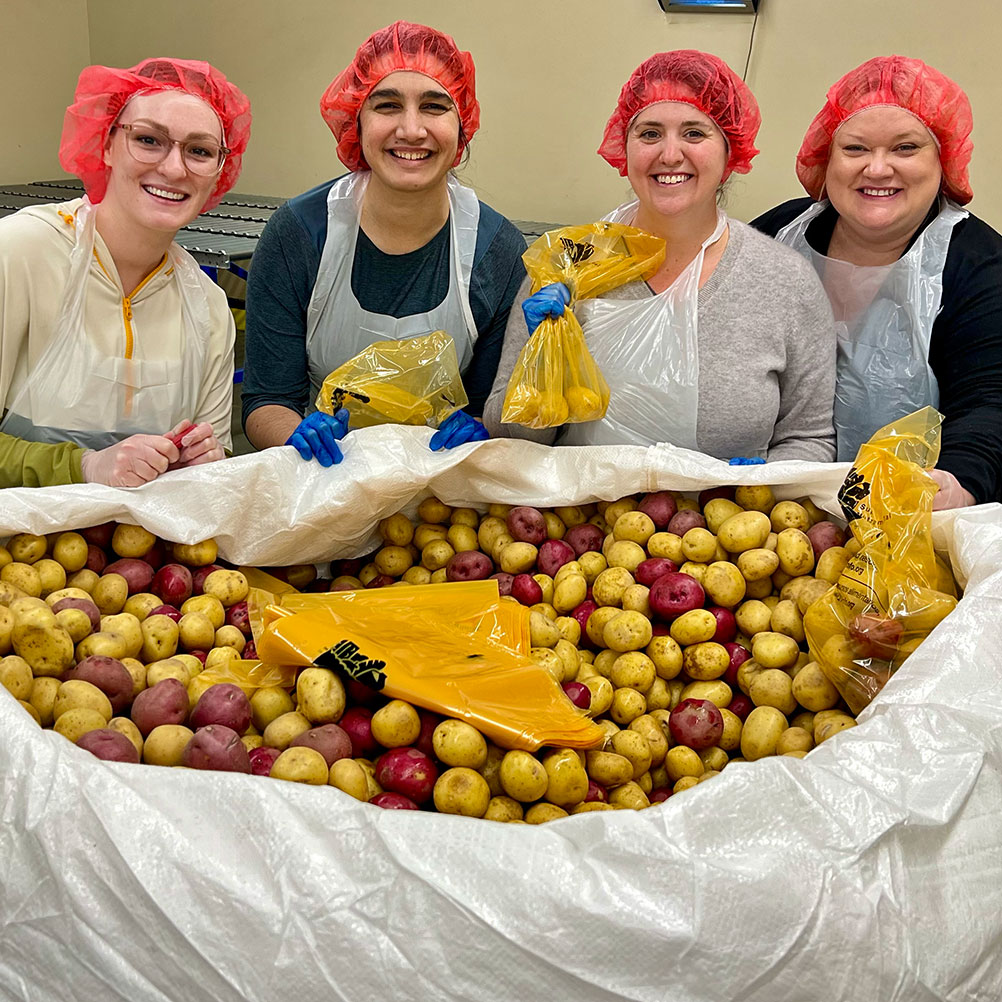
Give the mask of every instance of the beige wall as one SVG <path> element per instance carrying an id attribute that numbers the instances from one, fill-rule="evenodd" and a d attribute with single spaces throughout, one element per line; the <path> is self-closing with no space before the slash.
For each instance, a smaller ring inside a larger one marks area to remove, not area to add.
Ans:
<path id="1" fill-rule="evenodd" d="M 65 108 L 71 101 L 79 70 L 90 61 L 87 0 L 4 0 L 0 24 L 0 183 L 17 183 L 58 178 L 65 175 L 58 165 L 58 149 Z"/>
<path id="2" fill-rule="evenodd" d="M 573 222 L 596 217 L 628 196 L 628 185 L 594 153 L 621 86 L 635 66 L 655 50 L 691 47 L 713 51 L 742 72 L 753 19 L 745 15 L 664 15 L 655 0 L 509 0 L 501 5 L 480 0 L 247 0 L 175 0 L 151 31 L 151 7 L 128 0 L 88 0 L 89 60 L 126 66 L 148 55 L 170 54 L 211 60 L 250 94 L 254 110 L 254 132 L 239 187 L 246 191 L 290 196 L 340 172 L 332 138 L 316 111 L 320 93 L 369 32 L 400 17 L 432 24 L 454 35 L 476 58 L 483 124 L 463 176 L 490 203 L 512 218 Z M 1002 230 L 1002 192 L 994 166 L 1002 161 L 1002 88 L 997 70 L 1002 46 L 1002 11 L 994 0 L 883 0 L 763 0 L 748 76 L 764 112 L 754 171 L 732 183 L 728 206 L 734 216 L 745 219 L 781 200 L 801 193 L 791 166 L 805 128 L 822 103 L 827 87 L 847 69 L 876 54 L 898 52 L 923 58 L 960 82 L 970 94 L 976 118 L 973 182 L 978 196 L 972 208 Z M 3 108 L 14 124 L 35 120 L 54 123 L 34 134 L 30 174 L 57 172 L 51 136 L 56 135 L 68 88 L 61 78 L 72 78 L 86 60 L 74 31 L 59 31 L 60 48 L 53 58 L 53 33 L 24 34 L 12 83 L 24 94 L 23 75 L 44 60 L 47 72 L 45 109 L 29 94 L 30 107 Z M 34 22 L 41 7 L 69 7 L 78 23 L 84 0 L 5 0 Z"/>

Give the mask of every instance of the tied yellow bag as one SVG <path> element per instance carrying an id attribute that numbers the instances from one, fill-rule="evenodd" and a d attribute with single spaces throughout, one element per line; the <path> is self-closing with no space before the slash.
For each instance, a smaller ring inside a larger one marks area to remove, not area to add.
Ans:
<path id="1" fill-rule="evenodd" d="M 666 243 L 662 239 L 622 224 L 598 222 L 584 226 L 567 227 L 545 233 L 522 255 L 535 292 L 546 285 L 561 281 L 570 291 L 570 305 L 559 318 L 545 318 L 524 347 L 512 372 L 502 410 L 502 421 L 539 429 L 602 419 L 609 405 L 609 388 L 587 347 L 583 331 L 571 308 L 578 300 L 596 297 L 631 281 L 650 278 L 663 263 Z"/>
<path id="2" fill-rule="evenodd" d="M 316 409 L 332 415 L 344 406 L 349 410 L 351 427 L 365 427 L 379 424 L 392 423 L 438 427 L 449 415 L 467 405 L 468 399 L 460 374 L 455 344 L 451 336 L 442 330 L 404 340 L 375 342 L 326 377 L 316 400 Z"/>
<path id="3" fill-rule="evenodd" d="M 934 467 L 939 456 L 941 414 L 928 406 L 880 429 L 861 448 L 838 496 L 860 550 L 849 559 L 837 583 L 806 610 L 804 625 L 811 654 L 855 714 L 861 711 L 939 622 L 957 606 L 957 586 L 948 568 L 934 554 L 931 525 L 932 500 L 938 486 L 923 471 Z"/>
<path id="4" fill-rule="evenodd" d="M 266 610 L 264 631 L 258 644 L 259 655 L 269 662 L 307 667 L 316 666 L 340 672 L 386 695 L 469 722 L 501 747 L 533 751 L 544 745 L 584 749 L 602 745 L 606 732 L 572 704 L 552 674 L 528 656 L 528 608 L 500 599 L 495 581 L 476 581 L 435 587 L 402 586 L 391 589 L 290 596 Z M 449 621 L 449 609 L 458 617 Z"/>

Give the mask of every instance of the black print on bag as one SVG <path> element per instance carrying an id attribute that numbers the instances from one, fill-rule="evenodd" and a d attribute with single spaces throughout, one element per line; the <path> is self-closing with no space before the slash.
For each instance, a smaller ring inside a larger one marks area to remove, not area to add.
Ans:
<path id="1" fill-rule="evenodd" d="M 336 387 L 332 393 L 332 412 L 335 413 L 343 407 L 345 398 L 350 397 L 355 399 L 364 404 L 368 404 L 371 398 L 364 394 L 348 390 L 342 387 Z"/>
<path id="2" fill-rule="evenodd" d="M 860 517 L 860 506 L 869 496 L 871 492 L 871 484 L 864 479 L 863 475 L 852 467 L 839 491 L 838 499 L 847 520 L 851 521 L 856 518 Z"/>
<path id="3" fill-rule="evenodd" d="M 591 244 L 577 243 L 565 237 L 561 237 L 560 242 L 572 264 L 577 264 L 588 259 L 594 254 L 595 246 Z"/>
<path id="4" fill-rule="evenodd" d="M 317 657 L 314 662 L 317 666 L 343 672 L 350 677 L 377 691 L 384 689 L 386 679 L 385 671 L 386 661 L 367 658 L 360 650 L 357 644 L 349 640 L 342 640 L 327 651 Z"/>

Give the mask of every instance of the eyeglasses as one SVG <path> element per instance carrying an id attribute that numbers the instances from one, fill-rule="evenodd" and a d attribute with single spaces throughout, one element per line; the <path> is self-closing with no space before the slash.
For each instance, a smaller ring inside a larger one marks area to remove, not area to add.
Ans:
<path id="1" fill-rule="evenodd" d="M 214 176 L 222 170 L 225 157 L 233 151 L 210 139 L 203 139 L 182 141 L 173 139 L 161 130 L 145 125 L 118 123 L 112 127 L 122 130 L 125 134 L 127 149 L 134 159 L 140 163 L 157 164 L 165 161 L 174 145 L 180 148 L 184 165 L 191 173 L 202 176 Z"/>

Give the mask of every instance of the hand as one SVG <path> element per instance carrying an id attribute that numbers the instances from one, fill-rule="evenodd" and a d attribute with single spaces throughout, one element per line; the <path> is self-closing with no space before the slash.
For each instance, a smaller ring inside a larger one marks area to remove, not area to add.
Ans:
<path id="1" fill-rule="evenodd" d="M 954 475 L 944 470 L 933 469 L 925 472 L 936 482 L 939 488 L 933 499 L 932 510 L 942 510 L 975 505 L 976 503 L 974 496 L 962 486 Z"/>
<path id="2" fill-rule="evenodd" d="M 136 487 L 151 481 L 168 470 L 169 466 L 179 460 L 179 451 L 170 439 L 164 436 L 137 434 L 102 450 L 84 452 L 81 461 L 81 466 L 84 482 L 99 483 L 117 487 Z"/>
<path id="3" fill-rule="evenodd" d="M 522 308 L 530 336 L 546 317 L 560 317 L 564 312 L 565 308 L 570 301 L 570 293 L 567 287 L 561 283 L 554 283 L 544 287 L 523 301 Z"/>
<path id="4" fill-rule="evenodd" d="M 735 466 L 741 466 L 760 465 L 765 464 L 766 460 L 760 457 L 733 457 L 728 461 L 728 465 Z"/>
<path id="5" fill-rule="evenodd" d="M 484 440 L 490 437 L 488 432 L 481 422 L 467 414 L 463 410 L 459 410 L 450 415 L 442 424 L 430 440 L 429 447 L 433 452 L 442 449 L 450 449 L 467 442 Z"/>
<path id="6" fill-rule="evenodd" d="M 178 448 L 180 455 L 179 460 L 171 465 L 170 470 L 204 464 L 225 458 L 225 453 L 223 448 L 215 437 L 211 424 L 204 422 L 197 425 L 188 420 L 183 420 L 165 436 Z"/>
<path id="7" fill-rule="evenodd" d="M 349 413 L 345 407 L 332 416 L 320 411 L 315 411 L 300 422 L 285 444 L 294 446 L 304 460 L 315 458 L 325 468 L 340 463 L 343 457 L 337 442 L 348 432 Z"/>

